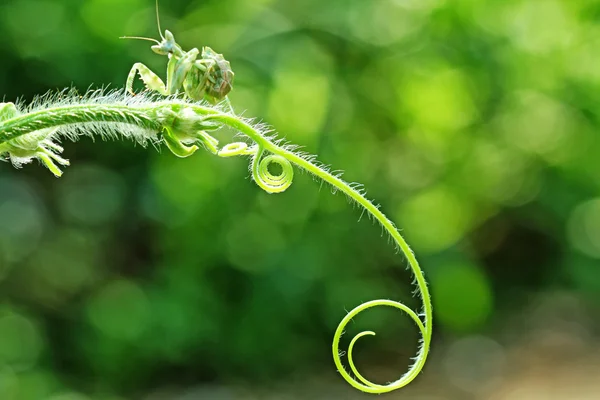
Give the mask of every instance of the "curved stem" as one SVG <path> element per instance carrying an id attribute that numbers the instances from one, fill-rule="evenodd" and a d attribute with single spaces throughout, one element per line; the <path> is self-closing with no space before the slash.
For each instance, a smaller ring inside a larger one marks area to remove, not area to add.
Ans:
<path id="1" fill-rule="evenodd" d="M 432 305 L 430 295 L 424 275 L 414 254 L 402 236 L 391 221 L 370 201 L 357 190 L 341 179 L 306 159 L 291 151 L 281 147 L 268 140 L 250 125 L 230 115 L 222 114 L 214 117 L 215 118 L 247 135 L 262 148 L 274 154 L 281 156 L 300 167 L 327 182 L 359 204 L 381 224 L 405 256 L 415 277 L 416 284 L 419 290 L 423 304 L 423 312 L 424 320 L 422 321 L 416 313 L 401 303 L 385 300 L 377 300 L 362 304 L 350 312 L 339 325 L 334 336 L 332 348 L 334 360 L 339 371 L 346 381 L 354 387 L 360 390 L 371 393 L 383 393 L 395 390 L 405 386 L 413 380 L 423 368 L 429 351 L 432 333 Z M 358 380 L 354 379 L 343 367 L 338 349 L 340 339 L 347 324 L 359 312 L 378 305 L 392 306 L 401 310 L 408 314 L 417 325 L 422 336 L 422 344 L 417 356 L 416 361 L 400 379 L 387 385 L 378 385 L 370 382 L 361 376 L 356 369 L 352 360 L 352 349 L 356 340 L 369 332 L 359 333 L 351 343 L 348 353 L 350 365 Z M 257 163 L 255 158 L 253 164 Z"/>
<path id="2" fill-rule="evenodd" d="M 392 238 L 407 259 L 422 299 L 423 311 L 421 316 L 403 304 L 389 300 L 374 300 L 358 306 L 345 316 L 335 332 L 332 347 L 334 361 L 342 377 L 355 388 L 370 393 L 383 393 L 398 389 L 410 383 L 422 369 L 428 355 L 432 332 L 432 306 L 429 291 L 422 271 L 413 252 L 392 222 L 356 188 L 313 162 L 307 157 L 302 156 L 264 136 L 260 129 L 239 117 L 212 107 L 185 100 L 173 98 L 159 101 L 150 99 L 113 96 L 103 103 L 94 103 L 92 99 L 83 99 L 81 104 L 60 105 L 14 116 L 3 120 L 0 114 L 0 152 L 13 152 L 13 156 L 23 157 L 33 154 L 59 177 L 61 172 L 53 163 L 52 158 L 65 166 L 69 163 L 52 152 L 63 149 L 49 141 L 50 137 L 62 128 L 72 125 L 91 123 L 88 129 L 118 132 L 119 124 L 129 125 L 154 134 L 165 132 L 171 144 L 169 148 L 202 142 L 209 150 L 221 156 L 248 155 L 252 156 L 251 169 L 255 181 L 264 190 L 270 193 L 282 192 L 290 186 L 293 176 L 293 164 L 320 178 L 348 196 L 362 207 L 379 222 Z M 372 331 L 361 332 L 351 340 L 348 352 L 348 361 L 355 378 L 343 368 L 339 346 L 340 339 L 348 322 L 359 313 L 375 306 L 394 307 L 406 313 L 416 324 L 422 336 L 422 342 L 415 362 L 405 374 L 397 380 L 386 385 L 381 385 L 370 382 L 359 373 L 354 364 L 352 351 L 357 340 L 365 335 L 374 335 Z M 217 150 L 218 141 L 205 132 L 216 129 L 224 125 L 231 127 L 250 138 L 256 144 L 250 148 L 243 142 L 229 144 Z M 282 172 L 276 176 L 267 170 L 270 163 L 280 164 Z M 180 156 L 189 156 L 194 150 L 184 153 L 175 153 Z M 185 149 L 198 148 L 191 145 Z M 115 128 L 110 123 L 118 123 Z"/>

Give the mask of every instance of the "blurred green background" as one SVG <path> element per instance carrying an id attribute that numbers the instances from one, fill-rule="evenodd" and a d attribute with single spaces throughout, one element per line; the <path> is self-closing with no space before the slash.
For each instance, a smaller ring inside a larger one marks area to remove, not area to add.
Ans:
<path id="1" fill-rule="evenodd" d="M 184 49 L 206 45 L 225 55 L 237 75 L 231 100 L 237 111 L 266 121 L 289 140 L 302 146 L 354 182 L 361 182 L 400 228 L 422 263 L 434 298 L 434 340 L 426 369 L 413 384 L 384 398 L 437 400 L 448 399 L 597 399 L 600 392 L 600 160 L 600 0 L 517 0 L 297 0 L 163 0 L 160 5 L 162 27 L 171 30 Z M 17 400 L 222 399 L 354 399 L 371 397 L 351 389 L 336 372 L 330 354 L 332 333 L 347 310 L 374 298 L 393 298 L 419 308 L 405 264 L 379 229 L 341 197 L 300 172 L 288 192 L 268 196 L 250 180 L 245 159 L 220 159 L 202 151 L 187 159 L 122 142 L 84 140 L 66 144 L 64 154 L 73 164 L 59 181 L 41 166 L 29 165 L 17 171 L 8 164 L 0 164 L 0 398 Z M 164 78 L 166 59 L 151 52 L 147 42 L 118 40 L 123 35 L 157 36 L 153 0 L 4 0 L 0 6 L 0 94 L 5 101 L 30 100 L 37 94 L 68 87 L 123 87 L 131 65 L 140 60 Z M 358 344 L 355 358 L 365 376 L 383 383 L 404 374 L 418 346 L 417 331 L 407 317 L 391 310 L 373 310 L 355 319 L 344 339 L 366 328 L 379 334 Z"/>

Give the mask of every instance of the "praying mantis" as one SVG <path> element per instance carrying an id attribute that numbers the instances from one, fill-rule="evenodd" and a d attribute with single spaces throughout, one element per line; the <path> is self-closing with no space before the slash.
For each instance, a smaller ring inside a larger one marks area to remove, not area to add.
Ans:
<path id="1" fill-rule="evenodd" d="M 156 5 L 157 25 L 162 42 L 151 38 L 124 36 L 123 39 L 136 39 L 152 41 L 157 44 L 150 47 L 154 53 L 168 56 L 167 75 L 167 84 L 144 64 L 139 62 L 134 64 L 127 78 L 126 89 L 133 94 L 133 83 L 137 73 L 148 89 L 156 91 L 163 95 L 174 95 L 183 87 L 185 94 L 193 100 L 200 100 L 204 99 L 214 103 L 221 100 L 226 99 L 227 94 L 231 91 L 234 75 L 229 62 L 225 60 L 222 54 L 217 53 L 209 47 L 204 46 L 201 53 L 196 47 L 186 52 L 177 43 L 173 35 L 169 30 L 165 30 L 165 36 L 161 32 L 157 0 Z"/>
<path id="2" fill-rule="evenodd" d="M 223 99 L 233 114 L 233 109 L 227 95 L 231 91 L 234 77 L 230 64 L 223 56 L 207 46 L 202 47 L 202 51 L 194 48 L 186 52 L 176 41 L 173 34 L 169 30 L 165 30 L 164 37 L 161 31 L 158 7 L 158 0 L 156 0 L 156 14 L 158 29 L 161 41 L 155 39 L 135 36 L 124 36 L 123 39 L 137 39 L 151 41 L 157 43 L 150 47 L 155 54 L 168 56 L 166 85 L 159 76 L 142 63 L 138 62 L 134 64 L 128 75 L 126 83 L 126 90 L 134 96 L 133 83 L 138 74 L 148 90 L 155 91 L 165 96 L 178 94 L 182 88 L 185 95 L 194 100 L 206 100 L 214 104 Z M 176 133 L 167 131 L 162 134 L 167 145 L 173 153 L 181 157 L 186 157 L 190 155 L 196 150 L 198 146 L 187 146 L 182 144 Z"/>

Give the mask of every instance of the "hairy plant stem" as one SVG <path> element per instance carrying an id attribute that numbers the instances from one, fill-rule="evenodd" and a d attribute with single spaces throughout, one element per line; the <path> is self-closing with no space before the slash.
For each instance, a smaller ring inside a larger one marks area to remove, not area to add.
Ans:
<path id="1" fill-rule="evenodd" d="M 334 361 L 343 378 L 355 388 L 370 393 L 385 393 L 405 386 L 415 378 L 424 366 L 429 350 L 432 331 L 432 306 L 425 278 L 413 253 L 392 222 L 356 186 L 349 184 L 322 166 L 311 156 L 294 151 L 293 147 L 266 135 L 264 128 L 247 120 L 223 111 L 219 108 L 186 100 L 174 99 L 159 100 L 116 97 L 103 101 L 95 102 L 85 98 L 78 104 L 51 105 L 35 111 L 7 114 L 3 119 L 0 107 L 0 152 L 15 156 L 31 149 L 30 157 L 36 157 L 58 175 L 56 166 L 48 158 L 48 154 L 53 157 L 59 156 L 48 152 L 48 148 L 58 151 L 62 149 L 48 141 L 50 135 L 61 134 L 61 129 L 74 126 L 81 130 L 86 128 L 116 133 L 124 125 L 139 130 L 138 135 L 147 135 L 148 140 L 160 136 L 175 154 L 182 157 L 192 154 L 197 148 L 196 144 L 202 145 L 215 154 L 224 157 L 247 155 L 251 157 L 251 172 L 254 179 L 261 188 L 270 193 L 282 192 L 291 185 L 294 165 L 305 170 L 328 183 L 357 203 L 382 225 L 406 258 L 413 273 L 423 304 L 423 310 L 421 316 L 403 304 L 392 300 L 374 300 L 358 306 L 345 316 L 335 332 L 332 347 Z M 341 360 L 342 354 L 339 349 L 340 339 L 348 322 L 360 312 L 375 306 L 393 307 L 405 312 L 416 324 L 422 336 L 422 342 L 415 362 L 401 378 L 386 385 L 373 384 L 359 373 L 353 361 L 352 350 L 358 338 L 375 333 L 369 331 L 360 333 L 353 338 L 348 348 L 348 362 L 354 377 L 345 370 Z M 230 143 L 218 149 L 218 140 L 206 132 L 227 126 L 246 136 L 253 143 L 239 142 Z M 271 162 L 282 166 L 282 172 L 278 175 L 272 175 L 267 168 Z M 48 134 L 40 135 L 35 133 L 46 129 Z"/>
<path id="2" fill-rule="evenodd" d="M 143 129 L 160 130 L 162 125 L 157 116 L 161 109 L 171 109 L 180 103 L 173 101 L 161 101 L 138 106 L 123 104 L 80 104 L 52 107 L 22 114 L 16 117 L 0 122 L 0 144 L 32 132 L 49 128 L 58 128 L 67 125 L 90 123 L 117 123 L 130 124 Z M 196 106 L 195 111 L 210 114 L 213 110 L 202 107 Z"/>

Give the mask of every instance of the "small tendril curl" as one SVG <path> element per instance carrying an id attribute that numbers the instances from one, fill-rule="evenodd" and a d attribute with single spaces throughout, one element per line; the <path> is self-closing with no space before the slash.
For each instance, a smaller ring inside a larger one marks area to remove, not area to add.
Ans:
<path id="1" fill-rule="evenodd" d="M 245 135 L 256 143 L 250 147 L 244 142 L 236 142 L 230 143 L 222 147 L 216 154 L 222 157 L 230 157 L 242 155 L 252 155 L 250 169 L 254 180 L 260 188 L 270 194 L 283 192 L 291 186 L 294 175 L 294 169 L 292 164 L 289 159 L 280 154 L 276 154 L 281 148 L 269 141 L 266 141 L 264 137 L 250 126 L 243 123 L 233 114 L 212 115 L 212 119 L 217 120 L 221 117 L 221 123 L 228 124 L 226 120 L 233 119 L 233 127 L 237 128 L 239 132 Z M 268 168 L 273 164 L 280 166 L 281 172 L 277 174 L 273 174 Z M 265 156 L 265 145 L 268 145 L 270 154 Z M 252 133 L 245 131 L 239 127 L 247 127 L 251 129 Z"/>
<path id="2" fill-rule="evenodd" d="M 252 160 L 252 175 L 259 187 L 269 193 L 281 193 L 291 186 L 294 174 L 293 167 L 289 160 L 282 156 L 277 154 L 272 154 L 262 157 L 265 149 L 260 146 Z M 272 174 L 269 170 L 270 164 L 278 164 L 281 168 L 281 172 L 276 175 Z"/>
<path id="3" fill-rule="evenodd" d="M 222 157 L 231 157 L 235 156 L 255 154 L 256 150 L 255 147 L 248 147 L 247 143 L 243 142 L 233 142 L 235 143 L 230 143 L 226 145 L 220 150 L 219 149 L 218 155 Z"/>
<path id="4" fill-rule="evenodd" d="M 290 161 L 281 155 L 273 154 L 264 156 L 264 150 L 261 146 L 257 145 L 249 147 L 247 143 L 243 142 L 233 142 L 222 147 L 217 154 L 222 157 L 230 157 L 244 155 L 253 155 L 251 167 L 253 178 L 262 189 L 269 193 L 281 193 L 291 186 L 294 174 L 293 167 Z M 273 174 L 268 168 L 273 164 L 279 165 L 282 171 L 278 174 Z"/>

